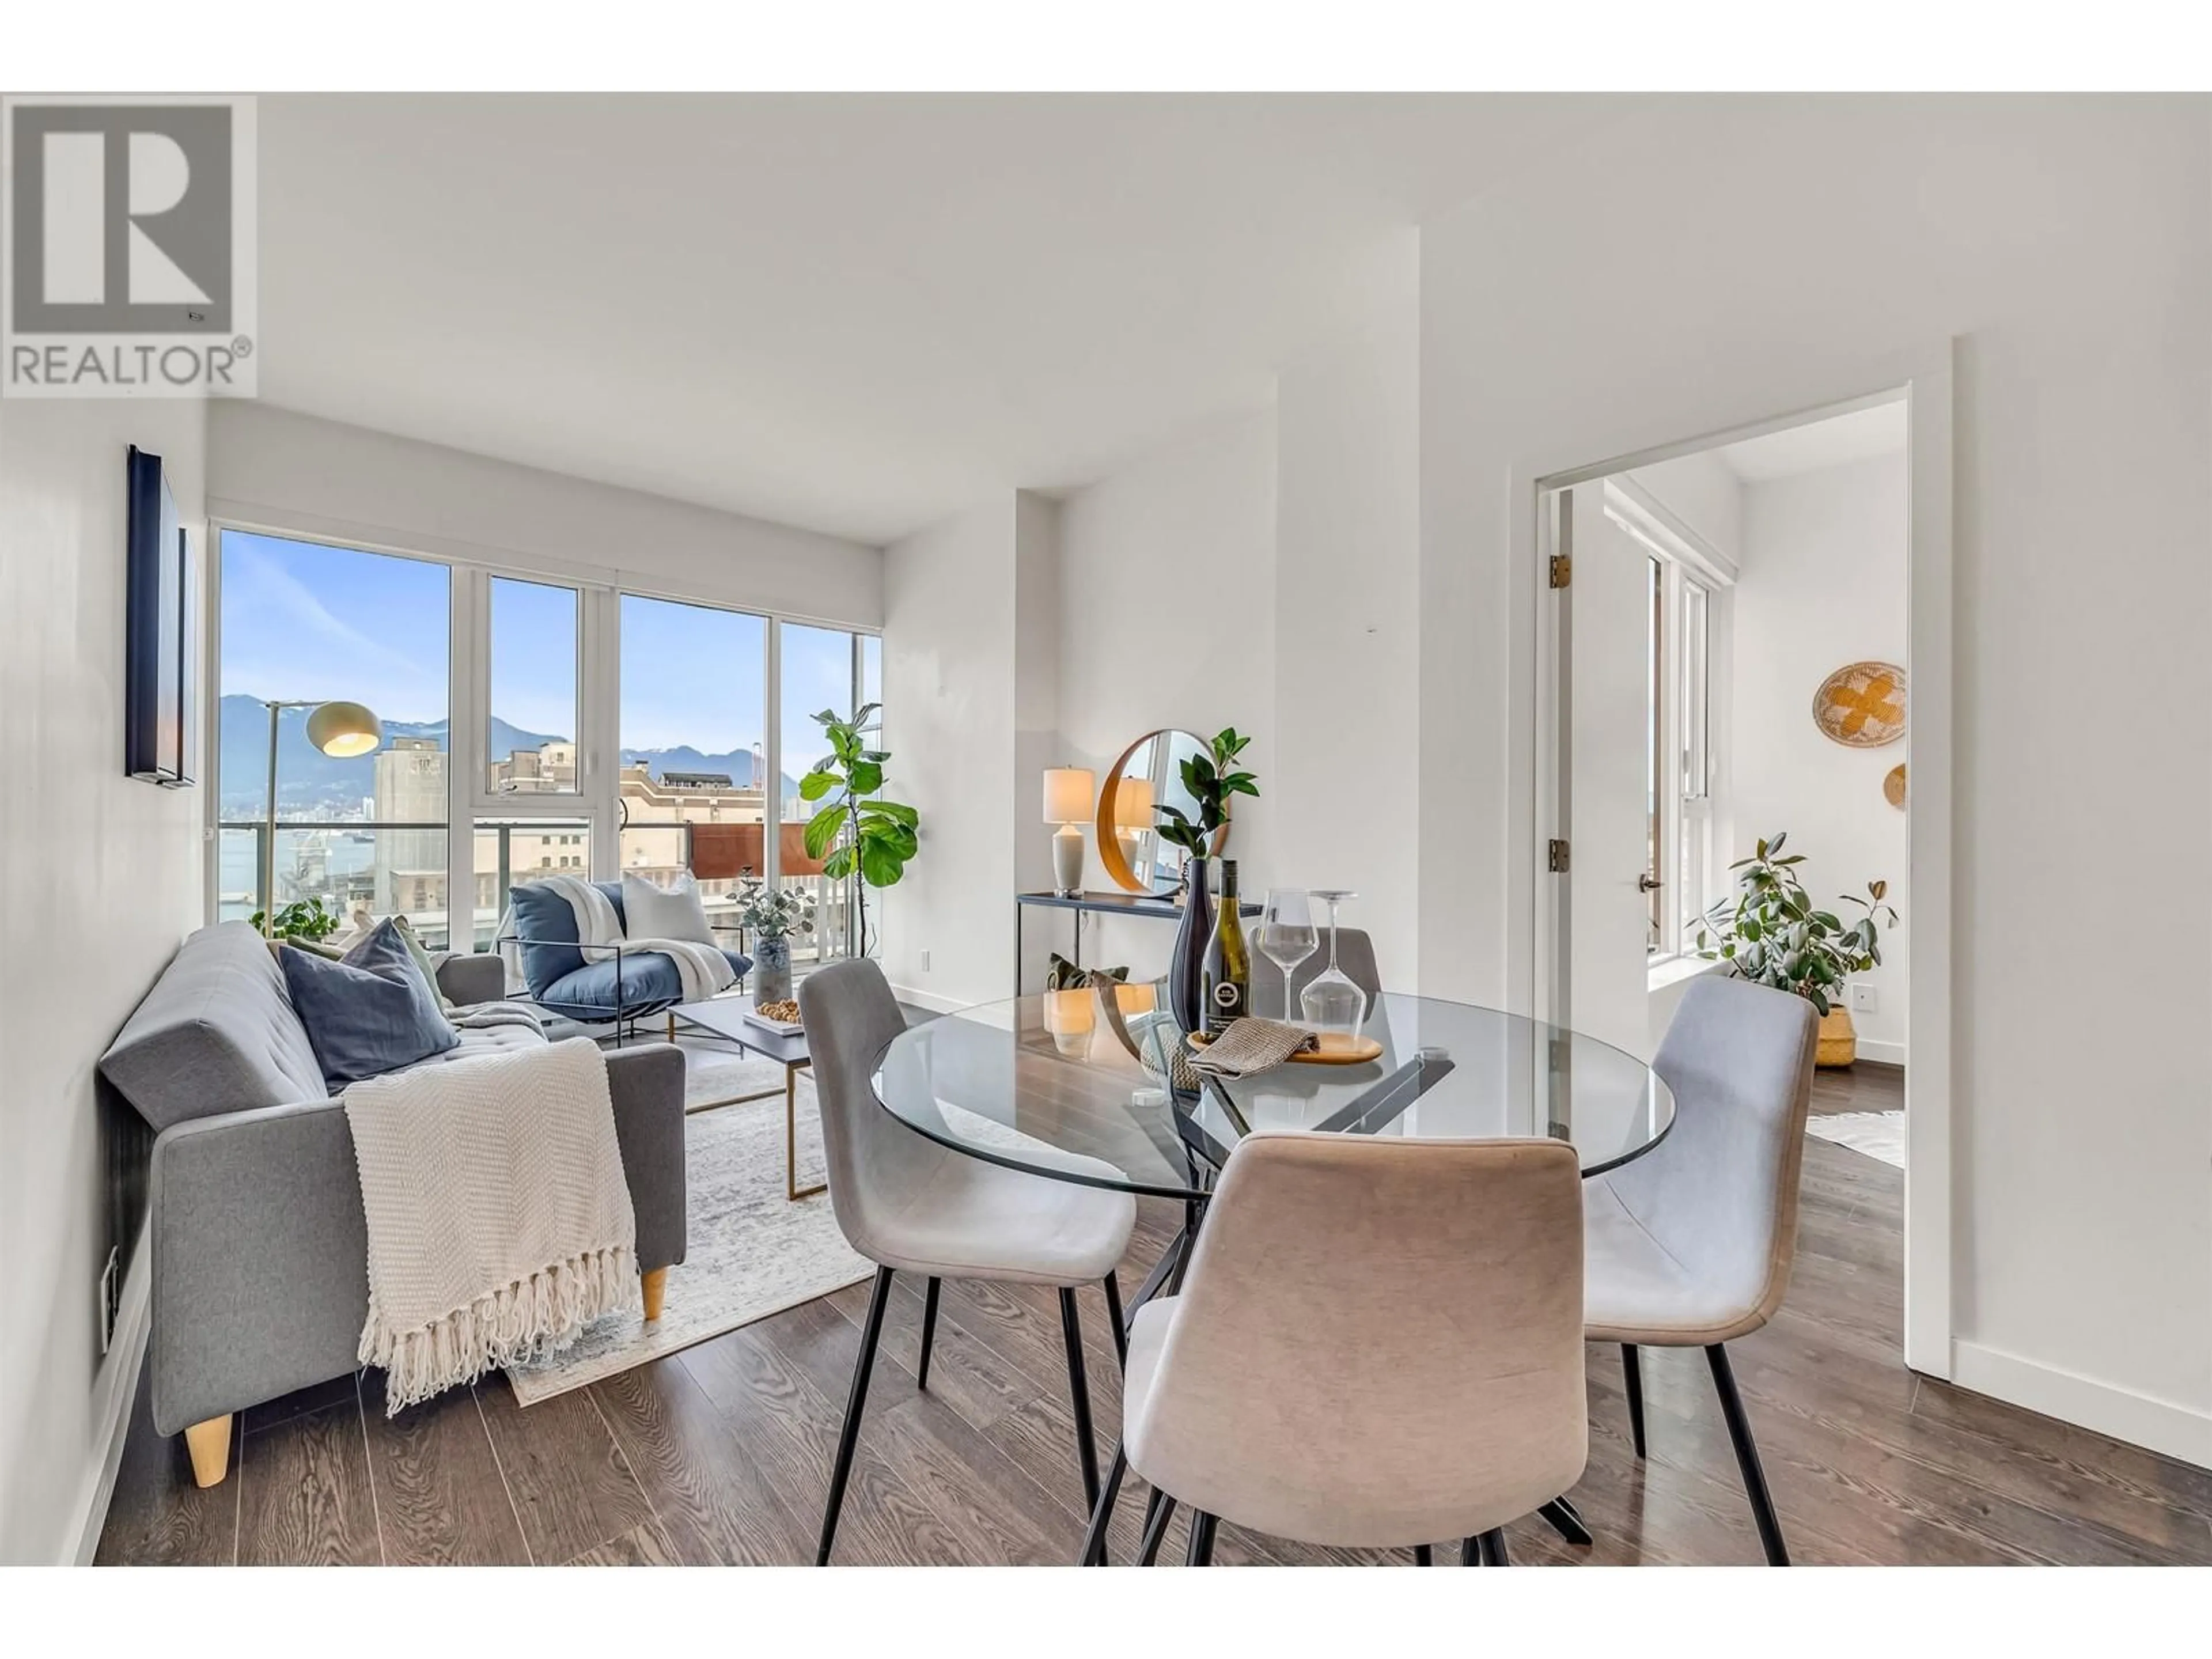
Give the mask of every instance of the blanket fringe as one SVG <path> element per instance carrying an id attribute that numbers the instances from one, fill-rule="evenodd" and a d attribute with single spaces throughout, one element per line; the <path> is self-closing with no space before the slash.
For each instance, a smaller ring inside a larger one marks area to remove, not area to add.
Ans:
<path id="1" fill-rule="evenodd" d="M 373 1293 L 356 1358 L 386 1370 L 388 1417 L 447 1389 L 471 1382 L 486 1372 L 538 1359 L 570 1346 L 587 1326 L 604 1316 L 638 1304 L 641 1296 L 635 1257 L 630 1246 L 617 1243 L 550 1265 L 414 1330 L 398 1331 L 386 1325 Z"/>

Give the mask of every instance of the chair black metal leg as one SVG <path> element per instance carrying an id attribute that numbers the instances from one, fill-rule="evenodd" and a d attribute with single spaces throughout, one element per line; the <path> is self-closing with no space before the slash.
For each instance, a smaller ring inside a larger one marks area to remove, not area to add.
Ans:
<path id="1" fill-rule="evenodd" d="M 1460 1562 L 1461 1566 L 1478 1566 L 1489 1565 L 1482 1548 L 1480 1538 L 1479 1535 L 1464 1538 L 1461 1547 Z"/>
<path id="2" fill-rule="evenodd" d="M 1415 1565 L 1425 1567 L 1433 1565 L 1432 1555 L 1432 1547 L 1429 1545 L 1424 1544 L 1414 1547 L 1414 1554 Z"/>
<path id="3" fill-rule="evenodd" d="M 1165 1531 L 1176 1508 L 1175 1500 L 1156 1487 L 1148 1503 L 1138 1563 L 1140 1566 L 1150 1566 L 1155 1564 Z"/>
<path id="4" fill-rule="evenodd" d="M 931 1277 L 927 1283 L 917 1383 L 919 1389 L 927 1390 L 933 1343 L 933 1334 L 938 1315 L 941 1281 L 938 1277 Z"/>
<path id="5" fill-rule="evenodd" d="M 830 1486 L 817 1551 L 817 1565 L 828 1565 L 854 1456 L 872 1367 L 895 1273 L 889 1267 L 878 1267 Z"/>
<path id="6" fill-rule="evenodd" d="M 1070 1376 L 1072 1402 L 1086 1509 L 1097 1507 L 1099 1495 L 1099 1478 L 1080 1328 L 1079 1314 L 1073 1287 L 1061 1287 L 1059 1292 Z"/>
<path id="7" fill-rule="evenodd" d="M 1579 1514 L 1567 1499 L 1561 1498 L 1541 1505 L 1538 1513 L 1564 1539 L 1571 1544 L 1587 1547 L 1594 1543 L 1593 1536 Z"/>
<path id="8" fill-rule="evenodd" d="M 1128 1305 L 1126 1318 L 1130 1319 L 1157 1294 L 1160 1293 L 1178 1264 L 1186 1244 L 1187 1234 L 1178 1231 L 1142 1284 Z"/>
<path id="9" fill-rule="evenodd" d="M 1186 1554 L 1186 1565 L 1195 1566 L 1211 1565 L 1216 1530 L 1216 1517 L 1205 1512 L 1194 1510 L 1191 1514 L 1188 1545 Z"/>
<path id="10" fill-rule="evenodd" d="M 1102 1281 L 1118 1364 L 1125 1372 L 1127 1351 L 1127 1335 L 1116 1273 L 1109 1270 Z"/>
<path id="11" fill-rule="evenodd" d="M 1500 1528 L 1487 1531 L 1480 1535 L 1477 1541 L 1483 1565 L 1493 1566 L 1507 1566 L 1510 1565 L 1504 1531 Z"/>
<path id="12" fill-rule="evenodd" d="M 1708 1346 L 1705 1352 L 1768 1564 L 1780 1567 L 1790 1565 L 1787 1551 L 1750 1428 L 1723 1345 Z"/>
<path id="13" fill-rule="evenodd" d="M 1640 1357 L 1638 1346 L 1624 1344 L 1621 1349 L 1626 1393 L 1630 1413 L 1632 1443 L 1637 1458 L 1643 1459 L 1646 1454 L 1646 1437 Z"/>
<path id="14" fill-rule="evenodd" d="M 1127 1466 L 1125 1449 L 1118 1443 L 1102 1494 L 1097 1504 L 1076 1565 L 1085 1566 L 1107 1565 L 1106 1534 Z"/>

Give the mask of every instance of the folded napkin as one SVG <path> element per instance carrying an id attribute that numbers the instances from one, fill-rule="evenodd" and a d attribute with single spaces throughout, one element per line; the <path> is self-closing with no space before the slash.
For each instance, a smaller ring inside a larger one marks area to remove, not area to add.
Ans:
<path id="1" fill-rule="evenodd" d="M 1249 1017 L 1233 1021 L 1219 1038 L 1203 1047 L 1193 1046 L 1188 1062 L 1192 1069 L 1221 1078 L 1239 1078 L 1279 1066 L 1298 1053 L 1319 1048 L 1315 1032 L 1282 1022 Z"/>

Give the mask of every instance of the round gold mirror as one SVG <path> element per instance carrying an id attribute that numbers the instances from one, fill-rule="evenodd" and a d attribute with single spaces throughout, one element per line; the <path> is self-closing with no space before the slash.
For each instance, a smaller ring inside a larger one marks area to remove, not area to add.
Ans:
<path id="1" fill-rule="evenodd" d="M 1108 771 L 1099 797 L 1095 833 L 1100 859 L 1110 879 L 1124 890 L 1163 897 L 1176 890 L 1180 874 L 1180 850 L 1158 835 L 1156 808 L 1174 805 L 1195 820 L 1199 805 L 1182 780 L 1183 762 L 1211 752 L 1206 740 L 1187 731 L 1164 729 L 1146 732 L 1130 744 Z M 1226 846 L 1230 827 L 1225 822 L 1212 838 L 1212 852 L 1218 856 Z"/>

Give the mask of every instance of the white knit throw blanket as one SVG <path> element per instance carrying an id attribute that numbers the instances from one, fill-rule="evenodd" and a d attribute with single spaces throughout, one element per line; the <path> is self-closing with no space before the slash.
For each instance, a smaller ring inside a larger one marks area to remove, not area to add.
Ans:
<path id="1" fill-rule="evenodd" d="M 559 894 L 569 905 L 576 918 L 580 945 L 605 947 L 622 943 L 626 956 L 653 951 L 669 957 L 678 969 L 684 1002 L 703 1001 L 716 995 L 733 983 L 735 975 L 726 956 L 714 946 L 689 940 L 625 937 L 622 921 L 608 896 L 592 883 L 573 876 L 556 875 L 541 878 L 541 884 Z M 606 949 L 587 949 L 583 953 L 587 963 L 611 961 L 613 953 Z"/>
<path id="2" fill-rule="evenodd" d="M 367 1219 L 369 1305 L 357 1358 L 387 1371 L 388 1414 L 483 1374 L 567 1347 L 594 1320 L 638 1304 L 635 1215 L 617 1145 L 604 1055 L 591 1040 L 578 1039 L 426 1066 L 352 1085 L 342 1097 L 355 1146 Z"/>

